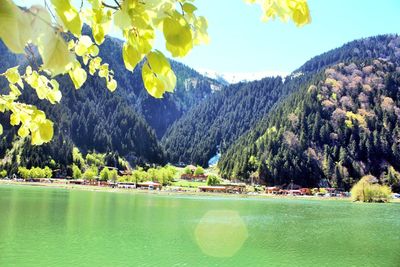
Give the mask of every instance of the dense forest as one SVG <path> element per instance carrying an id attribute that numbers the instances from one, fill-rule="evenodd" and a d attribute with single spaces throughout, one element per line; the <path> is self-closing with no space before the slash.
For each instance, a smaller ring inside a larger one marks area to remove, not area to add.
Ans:
<path id="1" fill-rule="evenodd" d="M 173 94 L 168 94 L 162 99 L 157 99 L 150 97 L 144 88 L 139 67 L 132 73 L 126 70 L 120 53 L 122 43 L 117 39 L 108 37 L 102 45 L 101 54 L 103 62 L 107 62 L 114 71 L 119 87 L 115 93 L 110 93 L 101 79 L 90 76 L 84 86 L 77 91 L 68 77 L 61 77 L 57 78 L 63 93 L 61 104 L 53 105 L 38 99 L 27 85 L 21 98 L 28 103 L 34 104 L 46 112 L 51 120 L 55 121 L 55 136 L 51 143 L 38 147 L 29 145 L 30 139 L 22 140 L 15 135 L 18 128 L 10 127 L 8 115 L 1 115 L 0 121 L 4 127 L 5 133 L 0 140 L 0 165 L 11 173 L 15 173 L 18 165 L 29 167 L 34 166 L 49 166 L 49 162 L 53 161 L 57 162 L 57 168 L 66 169 L 68 165 L 72 164 L 72 150 L 75 145 L 84 153 L 92 151 L 113 155 L 114 161 L 120 156 L 126 158 L 132 165 L 148 163 L 160 164 L 166 161 L 165 155 L 157 139 L 162 137 L 167 128 L 185 112 L 214 92 L 221 89 L 221 85 L 211 79 L 202 76 L 195 71 L 180 63 L 171 60 L 171 64 L 177 76 L 177 86 Z M 27 62 L 24 57 L 10 53 L 0 41 L 0 69 L 3 73 L 7 68 L 19 65 L 23 67 Z M 7 91 L 5 81 L 0 82 L 1 89 Z"/>
<path id="2" fill-rule="evenodd" d="M 382 57 L 396 59 L 400 55 L 399 38 L 393 35 L 384 35 L 355 41 L 311 59 L 285 79 L 284 83 L 278 78 L 269 78 L 254 82 L 237 84 L 226 87 L 220 92 L 207 99 L 182 117 L 168 130 L 162 141 L 168 156 L 172 162 L 180 162 L 207 165 L 209 158 L 216 154 L 218 147 L 222 153 L 235 141 L 248 130 L 256 125 L 269 111 L 272 106 L 278 103 L 288 95 L 295 92 L 304 84 L 308 82 L 319 71 L 337 62 L 349 62 L 355 60 L 362 60 Z"/>
<path id="3" fill-rule="evenodd" d="M 254 129 L 244 136 L 224 154 L 219 164 L 224 177 L 260 178 L 268 184 L 279 185 L 289 183 L 292 179 L 297 184 L 313 187 L 324 181 L 331 186 L 349 189 L 353 183 L 364 175 L 371 174 L 379 178 L 386 183 L 398 183 L 400 164 L 400 124 L 400 68 L 391 62 L 384 60 L 369 60 L 358 63 L 338 64 L 315 76 L 312 82 L 303 86 L 299 91 L 291 95 L 270 112 L 268 116 Z"/>
<path id="4" fill-rule="evenodd" d="M 278 78 L 266 78 L 260 81 L 248 83 L 241 83 L 230 86 L 213 95 L 186 114 L 169 129 L 162 140 L 164 146 L 170 160 L 174 162 L 194 163 L 206 166 L 208 161 L 217 151 L 217 147 L 223 150 L 231 145 L 236 139 L 257 122 L 282 95 L 287 94 L 290 90 L 290 86 L 282 87 L 282 80 L 279 76 Z"/>
<path id="5" fill-rule="evenodd" d="M 60 105 L 51 105 L 39 100 L 26 89 L 22 96 L 24 101 L 35 104 L 46 112 L 55 123 L 54 141 L 39 147 L 30 146 L 29 141 L 16 137 L 17 128 L 9 127 L 7 116 L 2 116 L 0 120 L 5 127 L 5 133 L 0 140 L 0 156 L 3 167 L 12 172 L 20 165 L 28 167 L 52 165 L 55 161 L 58 168 L 65 169 L 73 163 L 72 151 L 75 146 L 84 154 L 95 152 L 103 153 L 111 165 L 125 159 L 132 165 L 175 163 L 189 163 L 207 166 L 208 160 L 218 152 L 223 155 L 218 165 L 224 178 L 247 180 L 253 179 L 270 184 L 284 184 L 291 181 L 306 186 L 315 186 L 322 182 L 330 185 L 348 189 L 351 184 L 365 174 L 373 174 L 389 184 L 398 179 L 400 170 L 398 153 L 400 136 L 398 123 L 399 109 L 399 78 L 400 38 L 395 35 L 384 35 L 355 41 L 311 59 L 288 77 L 265 78 L 259 81 L 224 86 L 173 60 L 171 65 L 177 74 L 177 88 L 173 94 L 168 94 L 162 99 L 154 99 L 145 92 L 138 69 L 131 73 L 126 70 L 120 54 L 121 42 L 113 38 L 107 38 L 102 47 L 102 58 L 114 69 L 119 88 L 114 94 L 107 91 L 102 80 L 90 76 L 83 89 L 75 90 L 68 78 L 62 77 L 58 79 L 63 91 L 63 98 Z M 10 54 L 0 43 L 1 70 L 17 65 L 25 65 L 25 59 Z"/>
<path id="6" fill-rule="evenodd" d="M 140 113 L 151 127 L 155 130 L 157 137 L 161 139 L 169 126 L 170 126 L 185 113 L 213 93 L 222 89 L 223 85 L 216 81 L 203 76 L 196 71 L 176 61 L 170 60 L 172 68 L 177 76 L 177 84 L 174 93 L 166 93 L 162 99 L 157 99 L 149 95 L 144 88 L 141 73 L 141 65 L 131 73 L 125 68 L 121 52 L 122 48 L 122 41 L 115 38 L 106 38 L 105 42 L 100 47 L 100 55 L 104 62 L 109 63 L 110 67 L 115 73 L 115 77 L 119 86 L 116 93 L 127 100 L 130 105 L 134 107 L 136 111 Z M 89 29 L 85 27 L 85 31 L 89 34 Z"/>

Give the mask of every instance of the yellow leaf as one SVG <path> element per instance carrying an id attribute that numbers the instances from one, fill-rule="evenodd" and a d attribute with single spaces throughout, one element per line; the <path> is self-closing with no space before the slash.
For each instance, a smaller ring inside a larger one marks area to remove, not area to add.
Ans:
<path id="1" fill-rule="evenodd" d="M 80 37 L 78 42 L 75 47 L 75 52 L 78 56 L 82 56 L 88 53 L 89 48 L 93 45 L 93 43 L 90 37 L 85 35 L 84 35 Z"/>
<path id="2" fill-rule="evenodd" d="M 169 62 L 166 58 L 160 51 L 157 50 L 153 52 L 150 52 L 147 58 L 147 63 L 143 65 L 142 72 L 142 76 L 145 88 L 152 96 L 157 98 L 161 98 L 165 91 L 171 92 L 174 90 L 176 83 L 176 77 L 170 66 Z"/>
<path id="3" fill-rule="evenodd" d="M 43 62 L 43 68 L 51 71 L 52 75 L 55 76 L 59 74 L 64 74 L 70 69 L 70 65 L 75 59 L 68 49 L 66 42 L 59 35 L 55 35 L 48 38 L 43 46 L 39 46 L 39 51 L 42 56 Z"/>
<path id="4" fill-rule="evenodd" d="M 52 104 L 59 103 L 61 101 L 62 95 L 60 91 L 58 90 L 52 90 L 47 94 L 47 98 Z"/>
<path id="5" fill-rule="evenodd" d="M 64 25 L 70 32 L 76 36 L 80 36 L 81 34 L 82 25 L 82 21 L 78 12 L 75 8 L 71 5 L 70 0 L 51 0 L 52 3 L 57 13 L 57 14 L 62 21 Z"/>
<path id="6" fill-rule="evenodd" d="M 19 125 L 21 121 L 20 122 L 20 118 L 18 114 L 14 113 L 13 112 L 10 116 L 10 124 L 13 126 Z"/>
<path id="7" fill-rule="evenodd" d="M 10 68 L 6 70 L 5 75 L 7 79 L 9 82 L 10 83 L 14 84 L 18 83 L 22 83 L 22 81 L 18 70 L 18 66 L 15 67 L 11 68 Z"/>
<path id="8" fill-rule="evenodd" d="M 142 77 L 144 85 L 149 94 L 156 98 L 162 98 L 162 96 L 165 91 L 164 85 L 161 80 L 157 79 L 157 78 L 151 70 L 147 63 L 145 64 L 142 69 Z"/>
<path id="9" fill-rule="evenodd" d="M 107 81 L 107 88 L 112 92 L 114 92 L 115 91 L 117 87 L 117 83 L 116 80 L 112 79 L 111 81 Z"/>
<path id="10" fill-rule="evenodd" d="M 10 50 L 14 53 L 24 53 L 24 49 L 26 44 L 32 35 L 31 31 L 30 22 L 27 16 L 10 0 L 0 0 L 0 38 Z"/>
<path id="11" fill-rule="evenodd" d="M 35 5 L 36 6 L 32 6 L 29 10 L 29 16 L 32 29 L 32 33 L 31 37 L 33 43 L 38 43 L 40 38 L 45 35 L 50 34 L 54 34 L 54 31 L 52 27 L 52 22 L 51 17 L 49 13 L 45 8 L 41 6 Z"/>
<path id="12" fill-rule="evenodd" d="M 51 120 L 46 119 L 45 121 L 39 124 L 39 131 L 41 139 L 44 142 L 49 142 L 53 137 L 54 132 L 53 127 L 53 122 L 49 121 Z"/>
<path id="13" fill-rule="evenodd" d="M 27 136 L 29 133 L 29 129 L 27 127 L 23 126 L 21 126 L 18 131 L 18 135 L 23 138 Z"/>
<path id="14" fill-rule="evenodd" d="M 167 50 L 171 52 L 174 57 L 183 57 L 192 49 L 193 45 L 192 38 L 192 34 L 190 28 L 190 26 L 186 23 L 184 19 L 177 18 L 173 17 L 174 18 L 166 18 L 163 23 L 163 31 L 166 42 L 166 46 Z"/>
<path id="15" fill-rule="evenodd" d="M 196 10 L 198 9 L 192 4 L 187 2 L 183 4 L 183 8 L 184 12 L 191 14 Z"/>
<path id="16" fill-rule="evenodd" d="M 112 20 L 112 13 L 108 12 L 104 12 L 103 9 L 96 9 L 94 10 L 93 11 L 93 21 L 92 26 L 93 36 L 95 40 L 96 43 L 100 45 L 104 40 L 105 36 L 109 31 L 111 26 Z"/>
<path id="17" fill-rule="evenodd" d="M 141 60 L 141 56 L 139 52 L 132 46 L 126 43 L 125 43 L 123 47 L 123 57 L 124 63 L 127 69 L 131 71 L 132 71 L 139 62 Z"/>
<path id="18" fill-rule="evenodd" d="M 81 68 L 81 66 L 79 62 L 77 60 L 74 64 L 73 68 L 69 71 L 69 74 L 73 83 L 75 87 L 75 89 L 78 89 L 83 85 L 87 78 L 87 74 L 85 70 Z"/>
<path id="19" fill-rule="evenodd" d="M 4 134 L 3 133 L 3 127 L 0 123 L 0 135 Z"/>
<path id="20" fill-rule="evenodd" d="M 123 9 L 117 11 L 114 15 L 114 22 L 115 26 L 116 26 L 122 30 L 124 30 L 128 28 L 131 28 L 132 26 L 131 20 L 129 14 Z"/>

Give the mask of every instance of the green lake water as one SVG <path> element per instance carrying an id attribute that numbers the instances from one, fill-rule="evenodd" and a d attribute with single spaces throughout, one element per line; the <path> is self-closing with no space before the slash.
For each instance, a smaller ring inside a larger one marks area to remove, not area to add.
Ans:
<path id="1" fill-rule="evenodd" d="M 0 186 L 0 266 L 188 266 L 396 266 L 400 266 L 400 204 L 357 204 L 346 201 L 290 200 L 286 199 L 243 199 L 216 197 L 202 197 L 79 191 L 71 191 L 62 189 L 13 186 Z"/>

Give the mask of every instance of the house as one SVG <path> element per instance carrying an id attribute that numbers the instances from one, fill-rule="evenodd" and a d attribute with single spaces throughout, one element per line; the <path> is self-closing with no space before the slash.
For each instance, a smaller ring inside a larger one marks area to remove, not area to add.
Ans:
<path id="1" fill-rule="evenodd" d="M 195 181 L 204 182 L 206 181 L 208 176 L 203 174 L 199 175 L 187 174 L 182 174 L 181 177 L 181 179 L 189 181 Z"/>
<path id="2" fill-rule="evenodd" d="M 224 184 L 221 186 L 225 186 L 227 194 L 228 193 L 237 193 L 241 194 L 246 192 L 246 185 L 242 183 L 240 184 L 236 183 L 232 183 L 230 184 Z"/>
<path id="3" fill-rule="evenodd" d="M 136 188 L 136 183 L 132 182 L 118 182 L 117 185 L 118 188 L 127 188 L 131 189 L 132 188 Z"/>
<path id="4" fill-rule="evenodd" d="M 139 183 L 135 186 L 139 189 L 144 189 L 153 190 L 158 189 L 156 190 L 161 190 L 162 186 L 160 183 L 153 182 L 151 181 L 146 181 L 148 182 Z"/>
<path id="5" fill-rule="evenodd" d="M 277 186 L 273 186 L 271 187 L 266 187 L 265 193 L 270 194 L 279 194 L 279 193 L 281 189 L 281 188 Z"/>
<path id="6" fill-rule="evenodd" d="M 226 187 L 224 186 L 200 186 L 198 187 L 201 193 L 202 192 L 217 192 L 226 193 Z"/>
<path id="7" fill-rule="evenodd" d="M 245 193 L 246 191 L 246 185 L 244 184 L 236 184 L 232 183 L 234 184 L 226 184 L 215 186 L 200 186 L 198 187 L 201 193 L 202 192 L 211 192 L 230 193 L 240 193 L 238 194 Z"/>

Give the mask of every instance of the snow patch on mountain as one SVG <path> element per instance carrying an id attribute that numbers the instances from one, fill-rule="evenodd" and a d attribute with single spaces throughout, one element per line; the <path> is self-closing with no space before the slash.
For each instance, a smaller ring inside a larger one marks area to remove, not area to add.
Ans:
<path id="1" fill-rule="evenodd" d="M 198 70 L 201 74 L 205 76 L 216 80 L 224 84 L 232 84 L 242 82 L 248 82 L 257 80 L 261 80 L 262 78 L 269 77 L 274 77 L 278 76 L 285 77 L 290 74 L 289 73 L 280 71 L 271 71 L 249 72 L 225 72 L 221 73 L 211 70 L 203 69 L 199 69 L 201 70 Z"/>

